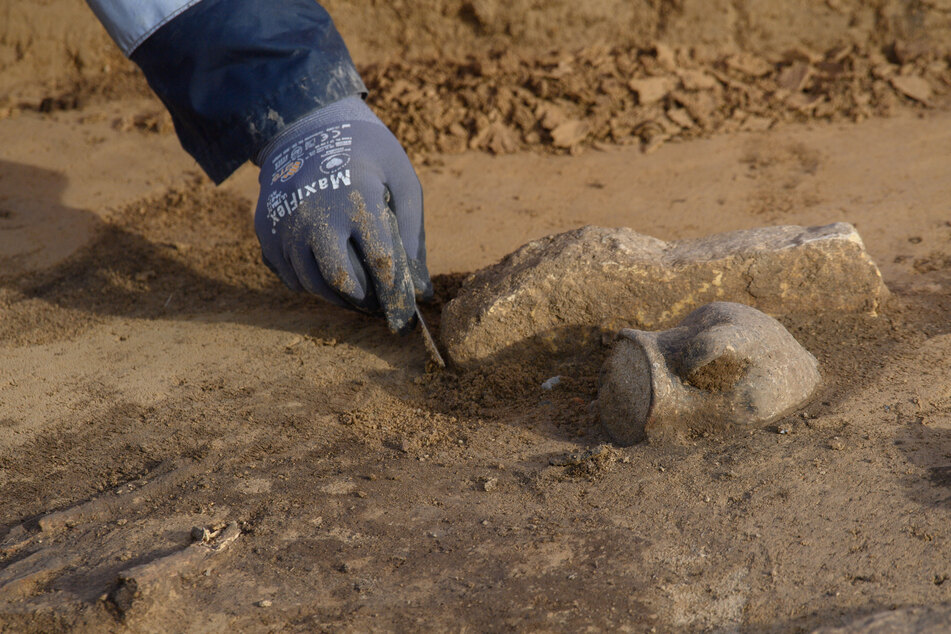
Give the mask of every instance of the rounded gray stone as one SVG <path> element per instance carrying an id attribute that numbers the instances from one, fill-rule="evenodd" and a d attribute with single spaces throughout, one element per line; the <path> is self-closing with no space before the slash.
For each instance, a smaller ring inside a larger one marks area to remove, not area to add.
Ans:
<path id="1" fill-rule="evenodd" d="M 790 413 L 807 403 L 821 380 L 817 361 L 777 320 L 749 306 L 727 302 L 714 302 L 694 310 L 676 328 L 655 332 L 627 329 L 620 330 L 611 354 L 601 370 L 598 407 L 602 424 L 615 442 L 626 446 L 646 439 L 653 442 L 675 440 L 708 433 L 718 434 L 762 426 Z"/>

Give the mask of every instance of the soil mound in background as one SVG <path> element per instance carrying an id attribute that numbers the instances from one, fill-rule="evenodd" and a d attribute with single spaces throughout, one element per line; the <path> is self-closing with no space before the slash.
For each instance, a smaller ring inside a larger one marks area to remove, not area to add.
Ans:
<path id="1" fill-rule="evenodd" d="M 659 40 L 673 47 L 689 47 L 703 59 L 741 50 L 774 59 L 797 47 L 819 53 L 843 45 L 887 47 L 898 41 L 915 41 L 944 50 L 951 39 L 951 7 L 901 0 L 835 0 L 805 3 L 764 0 L 611 0 L 598 2 L 511 0 L 399 0 L 367 3 L 355 0 L 328 0 L 323 3 L 333 17 L 359 65 L 398 60 L 462 60 L 471 55 L 481 56 L 492 50 L 533 51 L 574 50 L 594 45 L 648 48 Z M 65 86 L 81 81 L 102 82 L 104 76 L 129 70 L 133 66 L 120 55 L 83 0 L 46 0 L 35 2 L 7 2 L 0 9 L 0 102 L 40 97 L 38 87 Z"/>
<path id="2" fill-rule="evenodd" d="M 951 82 L 940 10 L 918 15 L 885 3 L 873 10 L 864 3 L 813 5 L 798 9 L 742 11 L 743 2 L 715 8 L 705 3 L 612 3 L 596 10 L 581 3 L 555 3 L 541 11 L 528 3 L 412 3 L 366 8 L 340 2 L 328 4 L 348 41 L 374 52 L 354 55 L 370 90 L 369 101 L 414 157 L 476 149 L 502 154 L 532 147 L 567 153 L 593 143 L 637 143 L 650 152 L 668 140 L 743 130 L 763 130 L 779 122 L 815 120 L 858 120 L 894 113 L 900 106 L 929 107 L 943 101 Z M 23 109 L 46 111 L 78 108 L 90 102 L 151 94 L 137 70 L 120 55 L 82 2 L 60 2 L 10 7 L 0 35 L 0 119 Z M 165 114 L 129 124 L 149 131 L 170 131 L 170 122 Z M 367 41 L 367 34 L 389 33 L 390 40 Z M 639 28 L 615 30 L 627 22 Z M 403 38 L 390 33 L 397 25 Z"/>

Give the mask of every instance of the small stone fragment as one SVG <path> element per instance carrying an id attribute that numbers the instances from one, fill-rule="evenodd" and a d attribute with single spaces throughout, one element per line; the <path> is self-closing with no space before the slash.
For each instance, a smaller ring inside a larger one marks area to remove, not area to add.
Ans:
<path id="1" fill-rule="evenodd" d="M 561 376 L 554 376 L 544 381 L 541 385 L 542 389 L 549 391 L 558 385 L 561 381 Z"/>
<path id="2" fill-rule="evenodd" d="M 908 64 L 919 58 L 927 55 L 933 52 L 933 46 L 925 40 L 918 39 L 914 40 L 899 40 L 894 43 L 894 53 L 900 64 Z"/>
<path id="3" fill-rule="evenodd" d="M 566 122 L 569 118 L 564 109 L 554 104 L 546 102 L 542 102 L 536 107 L 535 114 L 544 129 L 551 131 Z"/>
<path id="4" fill-rule="evenodd" d="M 701 70 L 688 69 L 678 70 L 677 73 L 683 87 L 687 90 L 695 91 L 698 90 L 712 90 L 718 87 L 719 83 L 717 79 Z"/>
<path id="5" fill-rule="evenodd" d="M 483 491 L 490 492 L 496 490 L 498 487 L 498 478 L 485 478 L 482 484 Z"/>
<path id="6" fill-rule="evenodd" d="M 932 95 L 932 89 L 928 81 L 921 77 L 917 76 L 912 76 L 898 75 L 890 78 L 890 82 L 894 88 L 906 96 L 928 106 Z"/>
<path id="7" fill-rule="evenodd" d="M 812 112 L 825 98 L 821 95 L 809 94 L 800 92 L 796 92 L 788 96 L 785 101 L 790 106 L 802 112 Z"/>
<path id="8" fill-rule="evenodd" d="M 519 142 L 517 133 L 500 121 L 496 121 L 481 130 L 470 140 L 469 144 L 472 149 L 482 148 L 486 149 L 495 154 L 507 154 L 515 152 L 519 149 Z"/>
<path id="9" fill-rule="evenodd" d="M 764 131 L 769 129 L 774 125 L 774 120 L 768 117 L 764 117 L 753 115 L 749 115 L 743 122 L 740 127 L 740 130 L 756 132 Z"/>
<path id="10" fill-rule="evenodd" d="M 677 64 L 674 50 L 669 46 L 661 42 L 656 42 L 653 47 L 655 56 L 659 64 L 665 69 L 669 71 L 675 70 L 677 68 Z"/>
<path id="11" fill-rule="evenodd" d="M 820 382 L 818 363 L 778 321 L 751 307 L 738 303 L 716 302 L 701 307 L 691 313 L 675 328 L 658 332 L 625 329 L 620 332 L 612 353 L 601 372 L 598 406 L 602 425 L 616 442 L 626 445 L 647 439 L 652 442 L 678 440 L 688 437 L 761 427 L 796 410 L 807 402 Z"/>
<path id="12" fill-rule="evenodd" d="M 569 120 L 555 127 L 551 132 L 553 142 L 556 147 L 569 148 L 581 142 L 586 138 L 587 132 L 587 124 L 579 120 Z"/>
<path id="13" fill-rule="evenodd" d="M 671 327 L 693 309 L 713 301 L 741 302 L 775 315 L 802 312 L 875 312 L 888 294 L 880 274 L 854 228 L 845 222 L 819 227 L 771 227 L 721 234 L 699 239 L 667 242 L 625 229 L 587 227 L 534 241 L 470 277 L 457 295 L 444 309 L 441 332 L 449 358 L 457 365 L 470 366 L 498 359 L 501 355 L 518 354 L 522 359 L 597 350 L 603 334 L 626 327 L 653 330 Z"/>
<path id="14" fill-rule="evenodd" d="M 272 601 L 271 601 L 267 599 L 263 599 L 255 603 L 256 606 L 262 608 L 268 608 L 272 606 Z"/>
<path id="15" fill-rule="evenodd" d="M 666 112 L 668 118 L 680 127 L 687 129 L 694 127 L 694 122 L 688 113 L 684 108 L 669 108 Z"/>
<path id="16" fill-rule="evenodd" d="M 637 94 L 640 105 L 649 105 L 657 102 L 664 98 L 674 87 L 675 83 L 671 78 L 665 77 L 632 78 L 628 83 L 629 88 Z"/>
<path id="17" fill-rule="evenodd" d="M 777 77 L 777 82 L 779 86 L 791 92 L 800 92 L 805 86 L 812 74 L 812 69 L 810 65 L 801 61 L 796 61 L 782 70 Z"/>
<path id="18" fill-rule="evenodd" d="M 753 77 L 763 77 L 769 74 L 773 70 L 773 66 L 766 60 L 753 54 L 745 53 L 738 53 L 729 57 L 725 60 L 728 67 L 743 74 Z"/>

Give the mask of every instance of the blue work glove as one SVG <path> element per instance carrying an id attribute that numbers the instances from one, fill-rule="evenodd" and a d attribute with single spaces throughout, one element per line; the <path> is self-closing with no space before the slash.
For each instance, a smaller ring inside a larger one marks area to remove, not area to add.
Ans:
<path id="1" fill-rule="evenodd" d="M 290 289 L 312 292 L 335 304 L 370 313 L 382 312 L 392 332 L 406 332 L 414 326 L 415 300 L 431 298 L 433 290 L 426 264 L 422 190 L 412 165 L 397 139 L 360 98 L 354 95 L 317 110 L 281 131 L 257 156 L 261 189 L 255 217 L 255 229 L 261 245 L 264 261 Z"/>

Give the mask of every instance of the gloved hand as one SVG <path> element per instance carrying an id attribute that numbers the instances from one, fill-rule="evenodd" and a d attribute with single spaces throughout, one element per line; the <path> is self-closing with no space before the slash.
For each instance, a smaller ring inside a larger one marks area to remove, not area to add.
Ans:
<path id="1" fill-rule="evenodd" d="M 433 290 L 426 264 L 422 190 L 412 165 L 396 138 L 360 98 L 354 95 L 320 109 L 287 127 L 259 152 L 255 160 L 260 166 L 260 195 L 255 214 L 255 229 L 261 245 L 264 261 L 290 289 L 310 291 L 340 306 L 372 313 L 382 311 L 391 330 L 405 333 L 415 325 L 415 299 L 431 299 Z"/>

